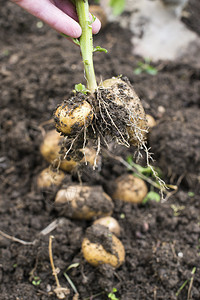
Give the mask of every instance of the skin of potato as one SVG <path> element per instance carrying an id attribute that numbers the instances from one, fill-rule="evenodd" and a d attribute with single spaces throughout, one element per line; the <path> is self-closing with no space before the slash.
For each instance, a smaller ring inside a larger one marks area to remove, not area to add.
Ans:
<path id="1" fill-rule="evenodd" d="M 123 106 L 129 115 L 129 119 L 130 119 L 129 123 L 126 128 L 129 135 L 129 140 L 130 144 L 132 144 L 136 146 L 145 140 L 146 135 L 147 131 L 147 122 L 145 113 L 142 105 L 140 100 L 132 86 L 120 78 L 111 78 L 103 81 L 102 86 L 107 89 L 110 89 L 112 97 L 114 99 L 115 103 L 119 105 L 119 106 Z M 121 96 L 119 86 L 123 86 L 122 91 L 123 89 L 124 96 Z M 128 98 L 124 98 L 125 95 Z M 131 111 L 131 116 L 130 114 Z"/>
<path id="2" fill-rule="evenodd" d="M 54 171 L 49 168 L 46 168 L 40 172 L 37 178 L 37 184 L 38 188 L 48 188 L 53 185 L 59 186 L 64 178 L 65 176 L 64 172 L 60 171 L 62 170 L 56 171 Z"/>
<path id="3" fill-rule="evenodd" d="M 98 197 L 100 197 L 103 201 L 103 205 L 106 206 L 108 202 L 112 206 L 112 200 L 106 193 L 99 191 L 95 191 L 95 187 L 75 185 L 73 186 L 69 186 L 68 188 L 59 190 L 56 195 L 55 202 L 56 205 L 67 205 L 68 211 L 66 212 L 66 216 L 68 213 L 70 217 L 76 219 L 89 220 L 93 218 L 94 217 L 107 216 L 112 214 L 112 208 L 111 210 L 109 206 L 110 211 L 101 211 L 101 207 L 100 206 L 96 209 L 92 208 L 91 203 L 88 205 L 87 201 L 90 197 L 91 193 L 98 193 Z"/>
<path id="4" fill-rule="evenodd" d="M 64 159 L 60 160 L 59 157 L 60 157 L 59 153 L 60 149 L 60 143 L 63 139 L 61 135 L 56 130 L 52 130 L 48 132 L 44 138 L 43 142 L 40 147 L 40 152 L 47 162 L 52 163 L 58 164 L 60 169 L 67 172 L 70 172 L 79 164 L 71 158 L 70 160 Z M 84 162 L 86 161 L 93 165 L 96 157 L 96 153 L 95 149 L 87 147 L 84 149 L 85 157 L 79 162 Z"/>
<path id="5" fill-rule="evenodd" d="M 108 252 L 104 249 L 102 245 L 95 243 L 90 242 L 88 238 L 84 238 L 84 239 L 82 243 L 82 251 L 83 255 L 87 262 L 94 266 L 97 266 L 103 264 L 108 264 L 114 267 L 115 268 L 117 268 L 124 262 L 125 258 L 125 252 L 124 247 L 120 240 L 114 235 L 112 235 L 113 250 L 118 254 L 114 255 Z"/>
<path id="6" fill-rule="evenodd" d="M 73 108 L 69 107 L 67 104 L 63 104 L 58 107 L 55 113 L 55 118 L 56 116 L 57 121 L 55 124 L 56 129 L 66 135 L 74 134 L 84 127 L 84 126 L 92 121 L 93 117 L 92 108 L 90 104 L 86 101 L 81 102 L 77 107 Z"/>
<path id="7" fill-rule="evenodd" d="M 98 219 L 93 222 L 93 224 L 100 224 L 108 228 L 110 232 L 114 233 L 117 236 L 121 235 L 120 234 L 121 229 L 119 224 L 117 220 L 114 218 L 110 216 L 105 216 L 107 217 L 103 217 Z"/>
<path id="8" fill-rule="evenodd" d="M 119 199 L 126 202 L 135 203 L 141 203 L 147 194 L 148 190 L 146 183 L 141 179 L 136 177 L 131 174 L 127 174 L 121 176 L 116 179 L 116 188 L 114 193 L 112 197 L 114 199 Z"/>

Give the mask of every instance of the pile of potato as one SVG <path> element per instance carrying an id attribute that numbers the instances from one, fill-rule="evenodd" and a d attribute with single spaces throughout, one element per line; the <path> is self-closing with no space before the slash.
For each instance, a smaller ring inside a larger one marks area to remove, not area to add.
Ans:
<path id="1" fill-rule="evenodd" d="M 65 158 L 61 150 L 64 137 L 54 130 L 51 130 L 45 135 L 40 151 L 42 155 L 51 165 L 38 174 L 37 179 L 37 184 L 40 189 L 48 188 L 53 185 L 58 187 L 54 203 L 58 215 L 73 219 L 86 220 L 93 222 L 85 232 L 85 236 L 82 242 L 82 253 L 87 262 L 94 266 L 98 266 L 102 264 L 108 264 L 114 268 L 120 267 L 123 263 L 125 259 L 125 250 L 123 244 L 119 239 L 121 231 L 120 225 L 116 219 L 112 217 L 114 206 L 114 201 L 119 200 L 136 204 L 141 203 L 147 194 L 148 189 L 144 181 L 130 174 L 125 174 L 117 178 L 114 183 L 114 189 L 112 195 L 106 194 L 101 186 L 93 186 L 76 184 L 72 184 L 59 188 L 62 184 L 66 172 L 73 172 L 80 163 L 87 162 L 92 165 L 94 162 L 96 155 L 92 148 L 85 147 L 83 157 L 75 160 L 73 156 Z"/>

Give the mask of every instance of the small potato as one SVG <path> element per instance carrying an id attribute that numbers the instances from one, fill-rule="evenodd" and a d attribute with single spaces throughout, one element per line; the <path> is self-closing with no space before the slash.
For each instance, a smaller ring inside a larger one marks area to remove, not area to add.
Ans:
<path id="1" fill-rule="evenodd" d="M 101 186 L 86 186 L 74 185 L 66 188 L 67 189 L 62 189 L 58 191 L 55 200 L 55 206 L 59 213 L 65 216 L 77 219 L 83 219 L 88 220 L 94 217 L 111 215 L 113 210 L 113 204 L 112 200 L 103 190 Z"/>
<path id="2" fill-rule="evenodd" d="M 95 224 L 88 228 L 86 232 L 86 236 L 83 240 L 82 245 L 82 251 L 83 255 L 87 262 L 94 266 L 98 266 L 104 264 L 108 264 L 115 268 L 118 268 L 124 262 L 125 258 L 125 252 L 124 247 L 120 240 L 105 227 L 99 224 Z"/>
<path id="3" fill-rule="evenodd" d="M 140 144 L 145 140 L 147 131 L 147 122 L 144 110 L 140 100 L 130 83 L 125 81 L 120 78 L 113 78 L 103 81 L 102 86 L 110 91 L 107 95 L 107 98 L 110 98 L 111 101 L 118 106 L 117 112 L 118 114 L 118 121 L 122 124 L 126 123 L 126 130 L 129 137 L 129 142 L 134 145 Z M 123 125 L 119 126 L 119 131 L 124 132 Z M 122 119 L 120 119 L 120 115 L 124 115 Z M 114 111 L 112 115 L 114 115 Z"/>
<path id="4" fill-rule="evenodd" d="M 146 183 L 141 179 L 136 177 L 131 174 L 127 174 L 121 176 L 117 178 L 115 182 L 116 186 L 115 190 L 112 196 L 113 199 L 118 199 L 126 202 L 137 203 L 141 203 L 147 194 L 148 190 Z"/>
<path id="5" fill-rule="evenodd" d="M 66 101 L 57 108 L 54 115 L 56 129 L 66 135 L 75 135 L 80 132 L 81 129 L 88 126 L 91 122 L 93 118 L 93 114 L 91 105 L 85 100 L 73 103 L 74 102 L 69 100 L 67 101 Z"/>
<path id="6" fill-rule="evenodd" d="M 59 186 L 64 178 L 65 176 L 64 172 L 60 171 L 54 171 L 49 168 L 45 168 L 42 172 L 41 171 L 37 178 L 37 184 L 38 188 L 42 189 L 44 188 L 48 188 L 52 186 L 53 185 Z"/>
<path id="7" fill-rule="evenodd" d="M 104 226 L 108 228 L 110 232 L 114 233 L 117 236 L 121 235 L 120 234 L 120 226 L 117 220 L 114 218 L 110 216 L 105 216 L 107 217 L 103 217 L 98 219 L 93 222 L 93 224 L 99 224 Z"/>
<path id="8" fill-rule="evenodd" d="M 101 23 L 101 27 L 102 29 L 106 27 L 105 26 L 107 25 L 107 18 L 106 14 L 104 10 L 101 6 L 97 5 L 90 5 L 89 9 L 91 14 L 92 14 L 99 19 Z"/>
<path id="9" fill-rule="evenodd" d="M 40 147 L 40 151 L 43 157 L 50 163 L 54 164 L 55 166 L 59 165 L 59 168 L 63 170 L 63 171 L 70 172 L 81 162 L 88 162 L 92 165 L 93 165 L 96 157 L 96 151 L 91 147 L 85 147 L 84 151 L 80 150 L 81 151 L 86 155 L 80 160 L 82 161 L 75 161 L 72 157 L 68 157 L 65 159 L 61 159 L 61 158 L 60 154 L 59 154 L 63 138 L 56 130 L 52 130 L 48 132 L 47 133 L 41 146 Z"/>
<path id="10" fill-rule="evenodd" d="M 157 123 L 156 122 L 156 121 L 151 115 L 147 114 L 146 113 L 147 125 L 150 129 L 154 127 L 154 125 L 155 127 Z"/>

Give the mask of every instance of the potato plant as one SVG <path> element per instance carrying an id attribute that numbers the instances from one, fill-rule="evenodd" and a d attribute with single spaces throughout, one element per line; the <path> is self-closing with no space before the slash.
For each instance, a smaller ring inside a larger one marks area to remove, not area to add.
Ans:
<path id="1" fill-rule="evenodd" d="M 120 144 L 130 147 L 130 145 L 136 146 L 140 149 L 145 147 L 145 138 L 147 131 L 147 122 L 144 110 L 140 100 L 133 88 L 128 79 L 123 77 L 111 78 L 97 84 L 93 62 L 93 52 L 106 50 L 99 47 L 93 48 L 92 28 L 91 25 L 95 17 L 91 19 L 89 15 L 89 9 L 88 0 L 74 0 L 80 24 L 82 28 L 82 35 L 76 42 L 80 47 L 82 57 L 84 66 L 84 72 L 87 83 L 87 88 L 80 84 L 76 86 L 76 92 L 74 96 L 66 100 L 60 105 L 56 109 L 54 114 L 55 126 L 58 132 L 65 136 L 66 144 L 66 153 L 70 155 L 75 149 L 84 149 L 88 142 L 92 141 L 94 149 L 96 149 L 96 154 L 98 155 L 102 146 L 106 146 L 113 140 Z"/>

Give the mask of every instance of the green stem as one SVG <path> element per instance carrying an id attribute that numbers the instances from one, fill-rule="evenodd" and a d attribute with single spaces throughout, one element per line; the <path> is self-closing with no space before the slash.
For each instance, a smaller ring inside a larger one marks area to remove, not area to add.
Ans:
<path id="1" fill-rule="evenodd" d="M 96 78 L 95 75 L 93 63 L 93 43 L 92 30 L 91 21 L 89 17 L 89 9 L 88 0 L 75 0 L 75 3 L 80 25 L 82 29 L 82 34 L 80 38 L 80 44 L 81 52 L 83 60 L 86 79 L 87 81 L 87 88 L 91 91 L 89 92 L 94 93 L 97 88 Z"/>

